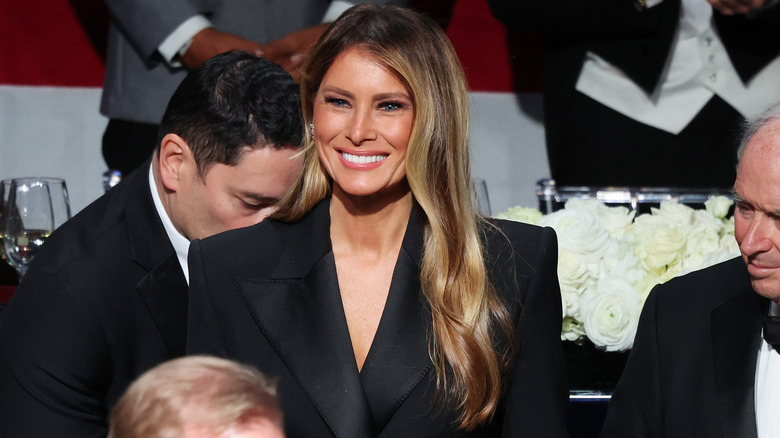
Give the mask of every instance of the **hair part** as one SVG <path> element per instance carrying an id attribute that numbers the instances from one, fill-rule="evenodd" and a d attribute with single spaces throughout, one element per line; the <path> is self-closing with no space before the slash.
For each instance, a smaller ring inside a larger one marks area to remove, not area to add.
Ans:
<path id="1" fill-rule="evenodd" d="M 482 241 L 479 231 L 482 220 L 476 212 L 471 195 L 469 151 L 469 112 L 466 80 L 458 58 L 447 36 L 433 20 L 403 7 L 393 5 L 379 6 L 364 4 L 352 7 L 334 22 L 314 47 L 303 70 L 301 97 L 304 123 L 317 123 L 313 119 L 314 101 L 323 78 L 338 56 L 351 49 L 361 50 L 382 64 L 407 87 L 412 99 L 414 120 L 406 156 L 406 175 L 413 195 L 424 215 L 425 243 L 420 276 L 422 289 L 432 313 L 432 332 L 429 336 L 429 351 L 436 370 L 439 395 L 460 414 L 460 427 L 468 431 L 490 420 L 499 405 L 503 390 L 503 377 L 510 364 L 515 336 L 509 313 L 488 278 Z M 320 162 L 312 134 L 306 131 L 304 172 L 293 189 L 283 201 L 275 217 L 285 221 L 297 221 L 318 202 L 330 194 L 332 181 Z M 499 347 L 493 342 L 496 331 L 502 333 L 507 345 Z"/>
<path id="2" fill-rule="evenodd" d="M 131 385 L 111 412 L 108 438 L 172 438 L 181 437 L 186 427 L 196 427 L 217 436 L 229 429 L 263 417 L 282 427 L 282 412 L 278 402 L 276 386 L 255 368 L 224 359 L 206 356 L 188 356 L 163 363 L 145 373 Z"/>
<path id="3" fill-rule="evenodd" d="M 191 149 L 198 167 L 199 174 L 203 176 L 210 165 L 216 163 L 235 165 L 248 150 L 266 147 L 300 147 L 303 137 L 303 125 L 301 121 L 299 88 L 288 73 L 277 64 L 242 51 L 235 50 L 211 58 L 189 73 L 173 94 L 162 120 L 158 137 L 157 151 L 163 137 L 170 133 L 177 134 L 185 140 Z"/>

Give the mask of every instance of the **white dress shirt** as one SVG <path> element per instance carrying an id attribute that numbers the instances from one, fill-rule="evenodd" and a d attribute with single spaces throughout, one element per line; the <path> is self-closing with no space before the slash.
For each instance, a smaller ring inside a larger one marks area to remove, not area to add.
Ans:
<path id="1" fill-rule="evenodd" d="M 765 341 L 762 335 L 762 340 L 757 362 L 755 388 L 755 401 L 758 438 L 780 438 L 780 353 Z M 772 314 L 780 314 L 777 304 L 772 302 Z"/>
<path id="2" fill-rule="evenodd" d="M 175 250 L 178 260 L 183 272 L 186 281 L 189 285 L 189 277 L 188 264 L 187 260 L 190 241 L 175 228 L 163 205 L 157 189 L 151 165 L 149 171 L 149 184 L 155 208 L 163 224 L 166 233 Z"/>
<path id="3" fill-rule="evenodd" d="M 686 127 L 713 96 L 717 95 L 747 118 L 759 113 L 769 104 L 780 100 L 780 56 L 773 61 L 746 84 L 742 82 L 732 64 L 712 22 L 712 7 L 704 0 L 682 0 L 680 20 L 667 63 L 656 90 L 650 96 L 620 70 L 595 54 L 589 52 L 576 86 L 577 90 L 608 107 L 647 125 L 672 133 L 677 134 Z M 647 7 L 658 5 L 659 1 L 647 1 Z"/>

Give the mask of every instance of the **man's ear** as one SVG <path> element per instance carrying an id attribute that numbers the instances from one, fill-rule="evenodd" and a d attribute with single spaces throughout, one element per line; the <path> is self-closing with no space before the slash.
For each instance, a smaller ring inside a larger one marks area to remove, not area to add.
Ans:
<path id="1" fill-rule="evenodd" d="M 194 169 L 195 163 L 194 157 L 186 141 L 176 134 L 170 133 L 164 136 L 161 143 L 158 159 L 159 163 L 161 181 L 166 190 L 177 191 L 182 183 L 191 180 Z"/>

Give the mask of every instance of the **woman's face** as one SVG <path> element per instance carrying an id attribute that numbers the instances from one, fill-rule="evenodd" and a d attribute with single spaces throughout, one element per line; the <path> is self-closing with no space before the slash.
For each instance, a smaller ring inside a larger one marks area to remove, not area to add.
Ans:
<path id="1" fill-rule="evenodd" d="M 404 85 L 385 67 L 365 51 L 357 48 L 352 48 L 340 54 L 325 74 L 314 99 L 313 112 L 314 137 L 320 159 L 336 185 L 344 193 L 355 196 L 371 196 L 399 189 L 409 191 L 405 181 L 405 157 L 414 119 L 411 96 Z"/>

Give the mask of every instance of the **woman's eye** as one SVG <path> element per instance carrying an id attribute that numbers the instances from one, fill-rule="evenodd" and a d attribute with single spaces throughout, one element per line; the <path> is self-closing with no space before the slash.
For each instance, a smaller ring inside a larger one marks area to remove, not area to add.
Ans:
<path id="1" fill-rule="evenodd" d="M 386 111 L 395 111 L 404 108 L 404 104 L 397 102 L 384 102 L 380 104 L 379 103 L 379 108 Z"/>
<path id="2" fill-rule="evenodd" d="M 338 98 L 333 97 L 329 97 L 325 99 L 326 103 L 337 106 L 348 106 L 348 102 L 346 100 Z"/>

